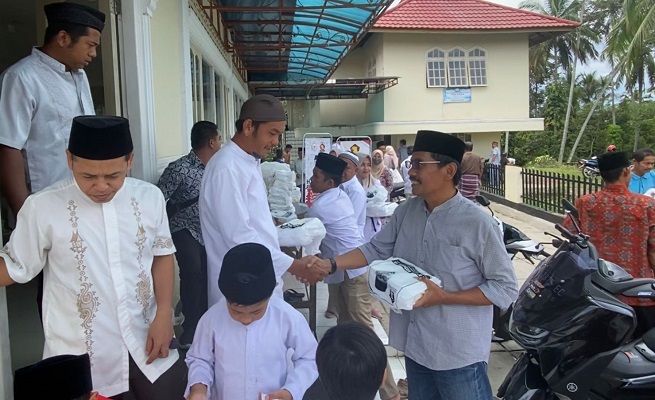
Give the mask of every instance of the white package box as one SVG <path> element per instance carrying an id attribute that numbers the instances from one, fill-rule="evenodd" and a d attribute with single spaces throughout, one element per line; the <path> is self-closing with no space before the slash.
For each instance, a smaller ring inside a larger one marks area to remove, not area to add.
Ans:
<path id="1" fill-rule="evenodd" d="M 370 292 L 379 300 L 389 305 L 391 309 L 397 312 L 401 310 L 412 310 L 415 303 L 426 291 L 427 285 L 416 278 L 420 276 L 429 276 L 432 281 L 439 286 L 442 285 L 440 279 L 430 275 L 420 268 L 401 258 L 390 258 L 390 259 L 376 261 L 370 264 L 369 279 L 368 278 Z"/>
<path id="2" fill-rule="evenodd" d="M 304 247 L 304 255 L 312 255 L 320 253 L 319 247 L 326 234 L 325 228 L 322 222 L 316 218 L 306 218 L 293 220 L 277 227 L 278 238 L 280 246 L 285 247 Z"/>

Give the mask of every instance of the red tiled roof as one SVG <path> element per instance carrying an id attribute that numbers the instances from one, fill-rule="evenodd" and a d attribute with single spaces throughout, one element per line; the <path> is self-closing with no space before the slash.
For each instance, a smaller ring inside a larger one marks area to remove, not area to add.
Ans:
<path id="1" fill-rule="evenodd" d="M 450 31 L 473 30 L 494 30 L 574 28 L 581 24 L 576 22 L 509 7 L 481 0 L 403 0 L 400 4 L 384 13 L 374 25 L 373 29 L 426 30 Z"/>

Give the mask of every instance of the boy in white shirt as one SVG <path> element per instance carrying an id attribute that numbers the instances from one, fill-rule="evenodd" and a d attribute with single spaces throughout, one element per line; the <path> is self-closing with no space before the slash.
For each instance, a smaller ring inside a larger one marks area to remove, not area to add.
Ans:
<path id="1" fill-rule="evenodd" d="M 225 298 L 209 309 L 199 321 L 193 342 L 186 359 L 189 370 L 186 398 L 190 400 L 258 400 L 263 392 L 266 400 L 302 400 L 305 392 L 315 381 L 318 375 L 315 359 L 317 343 L 303 315 L 277 296 L 271 297 L 276 285 L 276 278 L 270 251 L 263 244 L 245 243 L 237 246 L 228 251 L 223 261 L 218 286 Z M 289 350 L 293 365 L 290 372 L 287 363 Z"/>

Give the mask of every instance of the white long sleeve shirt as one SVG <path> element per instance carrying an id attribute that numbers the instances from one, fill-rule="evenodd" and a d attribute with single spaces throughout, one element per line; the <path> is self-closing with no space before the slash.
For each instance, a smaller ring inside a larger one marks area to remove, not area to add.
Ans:
<path id="1" fill-rule="evenodd" d="M 199 203 L 202 234 L 205 242 L 208 264 L 208 303 L 210 307 L 224 297 L 218 288 L 218 279 L 224 256 L 231 248 L 244 243 L 259 243 L 267 247 L 271 252 L 278 282 L 275 294 L 282 297 L 282 276 L 291 266 L 293 259 L 280 250 L 277 233 L 268 205 L 266 187 L 260 170 L 260 161 L 244 151 L 235 142 L 230 142 L 211 158 L 205 170 L 202 182 Z"/>
<path id="2" fill-rule="evenodd" d="M 177 351 L 172 350 L 168 358 L 155 360 L 152 364 L 146 365 L 146 342 L 148 330 L 155 316 L 157 308 L 151 269 L 154 257 L 173 254 L 175 250 L 169 230 L 163 195 L 157 186 L 127 177 L 123 186 L 111 201 L 103 204 L 95 203 L 82 192 L 73 179 L 61 181 L 29 197 L 18 215 L 17 225 L 9 241 L 0 254 L 6 263 L 9 275 L 16 283 L 26 283 L 44 271 L 43 322 L 45 339 L 44 358 L 65 354 L 90 354 L 94 388 L 107 397 L 129 391 L 129 354 L 146 377 L 153 382 L 173 365 L 178 358 Z"/>
<path id="3" fill-rule="evenodd" d="M 208 310 L 198 323 L 193 343 L 186 356 L 186 361 L 189 370 L 186 397 L 194 384 L 201 383 L 208 387 L 209 400 L 258 400 L 259 393 L 269 394 L 282 389 L 288 390 L 292 395 L 294 400 L 302 400 L 305 392 L 317 380 L 318 374 L 315 358 L 317 343 L 303 315 L 281 299 L 272 297 L 263 317 L 247 326 L 231 318 L 224 298 Z M 291 350 L 290 362 L 294 365 L 288 365 L 288 354 Z"/>
<path id="4" fill-rule="evenodd" d="M 355 175 L 349 181 L 345 182 L 340 185 L 341 189 L 346 193 L 352 204 L 355 218 L 361 234 L 364 238 L 364 230 L 366 223 L 366 205 L 367 199 L 365 190 Z"/>
<path id="5" fill-rule="evenodd" d="M 317 218 L 325 225 L 326 235 L 321 244 L 320 249 L 323 258 L 329 258 L 344 254 L 360 246 L 365 243 L 354 216 L 353 206 L 347 194 L 339 188 L 332 188 L 318 195 L 306 215 L 308 217 Z M 325 278 L 325 282 L 332 284 L 339 283 L 344 280 L 344 271 L 340 270 Z M 351 279 L 361 275 L 367 272 L 368 267 L 363 267 L 345 271 Z"/>
<path id="6" fill-rule="evenodd" d="M 20 150 L 24 150 L 27 158 L 27 167 L 32 194 L 62 179 L 70 177 L 65 151 L 68 145 L 72 121 L 75 116 L 95 114 L 94 108 L 87 76 L 83 70 L 67 71 L 64 65 L 34 47 L 30 56 L 24 58 L 0 74 L 0 144 Z"/>

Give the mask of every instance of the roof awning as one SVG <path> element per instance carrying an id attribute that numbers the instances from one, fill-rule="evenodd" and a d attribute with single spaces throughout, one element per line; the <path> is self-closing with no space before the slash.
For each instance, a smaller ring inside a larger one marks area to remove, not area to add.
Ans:
<path id="1" fill-rule="evenodd" d="M 390 0 L 216 0 L 215 5 L 203 7 L 218 10 L 231 34 L 228 50 L 236 52 L 245 65 L 248 74 L 247 79 L 251 87 L 256 87 L 258 83 L 266 82 L 268 86 L 274 85 L 281 88 L 289 86 L 322 84 L 332 73 L 349 50 L 353 48 L 366 33 L 383 10 L 393 1 Z"/>
<path id="2" fill-rule="evenodd" d="M 395 86 L 398 82 L 398 77 L 375 77 L 368 78 L 328 79 L 325 83 L 319 84 L 303 84 L 299 83 L 292 85 L 283 86 L 276 82 L 264 82 L 252 83 L 251 88 L 258 94 L 269 94 L 279 98 L 288 100 L 297 99 L 317 100 L 326 99 L 351 99 L 366 98 L 371 95 L 379 93 L 390 87 Z"/>

